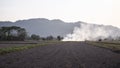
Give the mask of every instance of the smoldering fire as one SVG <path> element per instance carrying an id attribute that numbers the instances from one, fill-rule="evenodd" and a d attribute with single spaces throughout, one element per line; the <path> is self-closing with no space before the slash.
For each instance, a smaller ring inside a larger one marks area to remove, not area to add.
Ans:
<path id="1" fill-rule="evenodd" d="M 81 41 L 90 40 L 95 41 L 99 39 L 107 39 L 105 38 L 109 39 L 108 38 L 116 39 L 120 38 L 120 29 L 116 27 L 110 26 L 100 25 L 92 24 L 82 23 L 81 22 L 80 27 L 75 27 L 73 33 L 71 34 L 67 34 L 66 37 L 64 37 L 63 41 Z"/>

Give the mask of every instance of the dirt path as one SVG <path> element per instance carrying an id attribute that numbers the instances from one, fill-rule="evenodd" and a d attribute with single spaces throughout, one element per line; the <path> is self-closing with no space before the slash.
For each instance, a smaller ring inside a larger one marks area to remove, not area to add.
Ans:
<path id="1" fill-rule="evenodd" d="M 84 43 L 78 42 L 67 42 L 63 43 L 57 44 L 54 45 L 42 46 L 35 48 L 19 52 L 13 53 L 8 54 L 3 56 L 0 56 L 0 68 L 120 68 L 120 54 L 114 53 L 110 51 L 105 49 L 92 46 L 88 45 Z"/>

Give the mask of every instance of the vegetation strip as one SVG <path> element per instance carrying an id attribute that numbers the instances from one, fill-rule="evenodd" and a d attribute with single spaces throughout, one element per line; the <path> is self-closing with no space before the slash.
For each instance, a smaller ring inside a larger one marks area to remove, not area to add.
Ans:
<path id="1" fill-rule="evenodd" d="M 58 43 L 56 42 L 47 42 L 40 44 L 36 44 L 24 46 L 17 46 L 5 48 L 0 48 L 0 55 L 2 55 L 13 52 L 24 50 L 34 48 L 34 47 L 46 45 Z"/>
<path id="2" fill-rule="evenodd" d="M 89 44 L 100 47 L 109 49 L 114 52 L 119 53 L 120 53 L 120 43 L 115 43 L 109 42 L 111 43 L 107 42 L 95 42 L 91 41 L 93 42 L 86 42 Z"/>

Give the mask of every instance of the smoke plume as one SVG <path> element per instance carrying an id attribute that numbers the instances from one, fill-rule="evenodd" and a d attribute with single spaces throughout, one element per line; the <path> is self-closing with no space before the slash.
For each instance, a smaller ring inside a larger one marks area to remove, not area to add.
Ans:
<path id="1" fill-rule="evenodd" d="M 113 39 L 117 39 L 120 38 L 120 29 L 116 27 L 110 26 L 100 25 L 92 24 L 82 23 L 81 22 L 80 27 L 75 27 L 72 34 L 67 34 L 66 37 L 64 37 L 63 41 L 83 41 L 88 40 L 95 41 L 101 39 L 111 39 L 109 38 Z"/>

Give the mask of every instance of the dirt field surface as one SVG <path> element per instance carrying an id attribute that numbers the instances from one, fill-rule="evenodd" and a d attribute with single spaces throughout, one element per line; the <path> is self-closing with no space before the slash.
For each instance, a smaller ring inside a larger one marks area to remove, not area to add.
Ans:
<path id="1" fill-rule="evenodd" d="M 52 44 L 44 46 L 42 46 L 26 50 L 18 52 L 10 53 L 5 55 L 1 55 L 0 58 L 0 68 L 120 68 L 120 54 L 118 54 L 106 49 L 92 46 L 87 44 L 83 42 L 63 42 L 65 43 Z"/>
<path id="2" fill-rule="evenodd" d="M 41 43 L 42 42 L 32 41 L 0 41 L 0 48 L 1 48 L 14 47 L 15 45 L 15 47 L 19 46 L 23 46 L 35 44 Z"/>
<path id="3" fill-rule="evenodd" d="M 30 44 L 0 44 L 0 48 L 4 48 L 11 47 L 23 46 L 32 45 Z"/>

